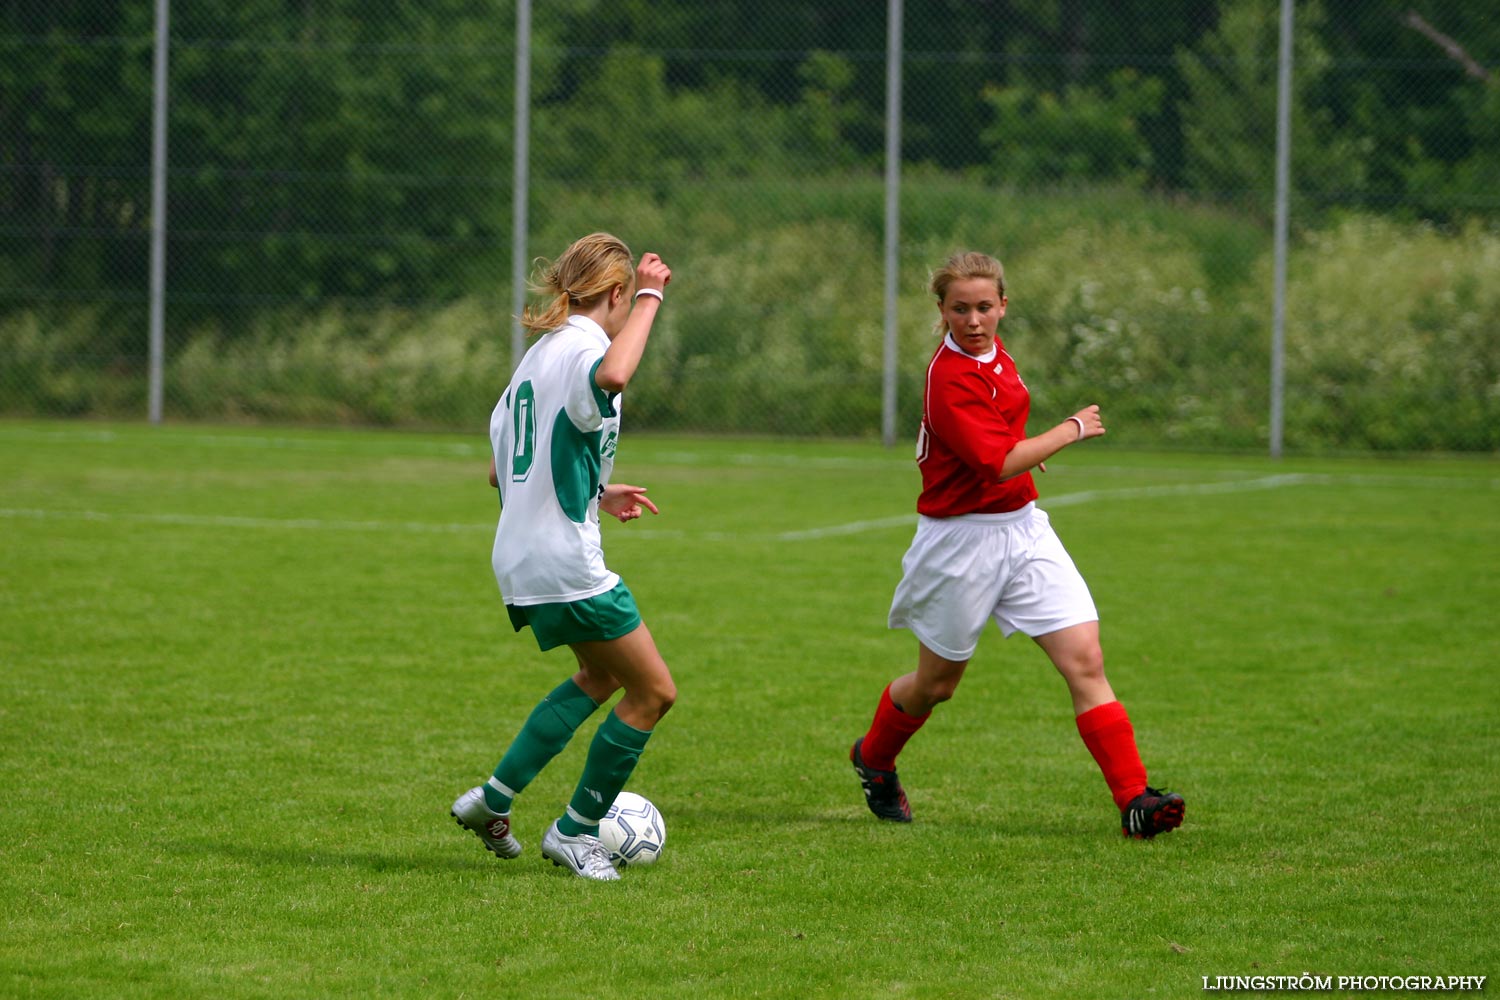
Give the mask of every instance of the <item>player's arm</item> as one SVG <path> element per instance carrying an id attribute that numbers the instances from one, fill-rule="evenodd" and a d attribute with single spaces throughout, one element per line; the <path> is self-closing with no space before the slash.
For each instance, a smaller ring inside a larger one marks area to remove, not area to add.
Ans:
<path id="1" fill-rule="evenodd" d="M 492 487 L 498 488 L 499 484 L 497 470 L 495 460 L 492 454 L 489 469 L 489 482 Z"/>
<path id="2" fill-rule="evenodd" d="M 934 398 L 927 417 L 935 432 L 967 465 L 996 482 L 1012 478 L 1036 467 L 1069 445 L 1104 433 L 1097 406 L 1090 406 L 1062 423 L 1035 437 L 1020 439 L 998 419 L 993 409 L 990 386 L 981 379 L 967 374 L 951 381 L 930 386 Z"/>
<path id="3" fill-rule="evenodd" d="M 620 332 L 612 341 L 595 372 L 595 384 L 606 393 L 618 393 L 623 391 L 638 368 L 655 318 L 661 307 L 662 301 L 657 295 L 641 294 L 642 290 L 661 292 L 670 280 L 671 271 L 655 253 L 644 253 L 636 271 L 636 295 L 630 315 Z"/>
<path id="4" fill-rule="evenodd" d="M 1018 441 L 1006 455 L 1000 470 L 1000 479 L 1008 479 L 1032 469 L 1070 445 L 1105 433 L 1097 405 L 1092 405 L 1039 435 Z"/>

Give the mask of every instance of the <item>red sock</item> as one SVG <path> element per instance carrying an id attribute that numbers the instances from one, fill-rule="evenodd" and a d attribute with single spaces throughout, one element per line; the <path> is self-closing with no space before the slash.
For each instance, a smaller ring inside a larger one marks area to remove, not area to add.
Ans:
<path id="1" fill-rule="evenodd" d="M 896 706 L 890 696 L 890 686 L 883 691 L 872 725 L 862 742 L 860 754 L 866 766 L 879 770 L 895 770 L 895 759 L 911 736 L 915 734 L 931 716 L 931 712 L 919 717 L 908 714 Z"/>
<path id="2" fill-rule="evenodd" d="M 1102 771 L 1117 806 L 1122 810 L 1147 787 L 1147 774 L 1136 746 L 1132 724 L 1122 704 L 1116 700 L 1096 707 L 1077 716 L 1076 723 L 1081 737 Z"/>

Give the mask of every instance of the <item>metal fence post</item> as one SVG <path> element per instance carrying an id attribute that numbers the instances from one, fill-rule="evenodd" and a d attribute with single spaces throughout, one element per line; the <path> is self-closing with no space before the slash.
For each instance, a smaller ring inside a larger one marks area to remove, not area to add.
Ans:
<path id="1" fill-rule="evenodd" d="M 512 275 L 512 300 L 511 367 L 512 373 L 518 367 L 525 350 L 525 332 L 520 320 L 526 303 L 529 187 L 529 130 L 531 19 L 531 0 L 517 0 L 515 52 L 515 72 L 513 182 Z"/>
<path id="2" fill-rule="evenodd" d="M 899 206 L 901 163 L 902 54 L 903 0 L 888 0 L 888 36 L 886 104 L 886 163 L 884 229 L 884 334 L 882 400 L 882 440 L 887 447 L 894 445 L 896 430 L 897 345 L 898 341 L 897 310 L 899 276 Z"/>
<path id="3" fill-rule="evenodd" d="M 169 0 L 156 0 L 156 36 L 153 73 L 152 190 L 149 296 L 149 346 L 148 407 L 150 424 L 161 423 L 163 398 L 166 199 L 168 78 Z"/>
<path id="4" fill-rule="evenodd" d="M 1293 0 L 1281 0 L 1275 186 L 1273 325 L 1271 353 L 1270 389 L 1270 457 L 1280 459 L 1283 449 L 1286 290 L 1291 141 L 1290 124 L 1293 47 Z"/>

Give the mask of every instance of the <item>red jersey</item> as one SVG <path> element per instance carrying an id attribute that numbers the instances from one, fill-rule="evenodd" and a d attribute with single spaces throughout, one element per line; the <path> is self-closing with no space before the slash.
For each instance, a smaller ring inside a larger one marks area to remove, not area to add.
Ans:
<path id="1" fill-rule="evenodd" d="M 1001 469 L 1007 454 L 1024 438 L 1030 403 L 1029 393 L 999 338 L 987 359 L 976 358 L 963 351 L 946 335 L 930 362 L 926 379 L 922 424 L 916 453 L 923 480 L 923 489 L 917 504 L 919 513 L 936 518 L 973 513 L 1001 513 L 1019 509 L 1038 497 L 1030 471 L 1001 481 Z"/>

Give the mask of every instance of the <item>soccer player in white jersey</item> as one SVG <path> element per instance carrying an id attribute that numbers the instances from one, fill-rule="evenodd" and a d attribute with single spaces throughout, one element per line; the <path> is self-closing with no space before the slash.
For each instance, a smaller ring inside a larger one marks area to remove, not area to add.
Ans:
<path id="1" fill-rule="evenodd" d="M 917 457 L 924 485 L 918 500 L 919 527 L 907 553 L 888 619 L 892 628 L 909 628 L 920 642 L 917 669 L 894 680 L 883 692 L 869 730 L 852 745 L 850 756 L 870 809 L 880 819 L 910 823 L 913 814 L 896 772 L 896 757 L 937 706 L 953 696 L 987 622 L 993 619 L 1007 636 L 1019 631 L 1034 638 L 1068 685 L 1079 735 L 1099 766 L 1121 816 L 1121 829 L 1128 837 L 1149 838 L 1179 827 L 1184 814 L 1183 796 L 1149 787 L 1129 717 L 1104 675 L 1097 611 L 1087 586 L 1041 509 L 1030 470 L 1066 447 L 1105 434 L 1098 406 L 1090 406 L 1043 432 L 1027 437 L 1030 395 L 996 330 L 1008 304 L 1001 262 L 980 252 L 952 256 L 932 277 L 942 338 L 928 367 Z"/>
<path id="2" fill-rule="evenodd" d="M 643 487 L 610 483 L 620 424 L 620 395 L 636 372 L 672 272 L 657 255 L 646 252 L 632 274 L 632 254 L 623 241 L 597 232 L 572 244 L 557 261 L 542 269 L 535 285 L 553 300 L 539 315 L 528 308 L 521 322 L 539 337 L 527 352 L 491 416 L 491 484 L 500 489 L 501 511 L 492 554 L 493 569 L 514 629 L 530 628 L 542 650 L 569 645 L 578 670 L 537 704 L 486 783 L 456 799 L 450 813 L 500 858 L 516 858 L 523 848 L 511 831 L 511 802 L 564 747 L 594 710 L 623 688 L 623 697 L 595 731 L 580 780 L 565 812 L 552 823 L 540 842 L 543 856 L 585 878 L 610 881 L 619 877 L 597 835 L 598 825 L 625 784 L 658 721 L 675 702 L 676 686 L 625 583 L 605 566 L 599 528 L 600 510 L 625 522 L 658 510 Z"/>

